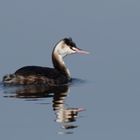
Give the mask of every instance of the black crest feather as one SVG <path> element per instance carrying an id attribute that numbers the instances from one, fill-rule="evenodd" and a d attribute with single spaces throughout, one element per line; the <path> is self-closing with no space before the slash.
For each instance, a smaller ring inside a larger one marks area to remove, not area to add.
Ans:
<path id="1" fill-rule="evenodd" d="M 71 37 L 69 38 L 64 38 L 63 40 L 68 46 L 72 47 L 76 47 L 75 41 L 74 43 Z"/>

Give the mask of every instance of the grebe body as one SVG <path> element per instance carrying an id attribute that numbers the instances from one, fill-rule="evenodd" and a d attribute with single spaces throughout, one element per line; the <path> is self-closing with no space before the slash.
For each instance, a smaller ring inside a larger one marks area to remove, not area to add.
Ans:
<path id="1" fill-rule="evenodd" d="M 26 66 L 19 69 L 14 73 L 12 74 L 5 75 L 3 78 L 3 83 L 6 84 L 19 84 L 23 85 L 28 84 L 41 84 L 56 85 L 60 85 L 68 83 L 70 80 L 71 82 L 71 78 L 69 70 L 66 66 L 63 59 L 66 56 L 70 54 L 79 53 L 88 54 L 88 52 L 82 50 L 77 47 L 76 46 L 76 45 L 72 40 L 71 38 L 65 38 L 61 40 L 55 45 L 55 46 L 52 53 L 52 60 L 54 68 L 43 67 L 39 66 Z"/>

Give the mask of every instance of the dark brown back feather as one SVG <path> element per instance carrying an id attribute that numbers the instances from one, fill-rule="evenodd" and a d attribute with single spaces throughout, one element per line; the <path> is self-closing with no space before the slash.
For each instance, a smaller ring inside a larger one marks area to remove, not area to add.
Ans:
<path id="1" fill-rule="evenodd" d="M 27 66 L 23 67 L 19 69 L 14 73 L 17 75 L 28 76 L 32 75 L 39 76 L 44 76 L 50 79 L 55 79 L 59 77 L 64 76 L 62 73 L 57 70 L 53 68 L 50 68 L 38 66 Z"/>

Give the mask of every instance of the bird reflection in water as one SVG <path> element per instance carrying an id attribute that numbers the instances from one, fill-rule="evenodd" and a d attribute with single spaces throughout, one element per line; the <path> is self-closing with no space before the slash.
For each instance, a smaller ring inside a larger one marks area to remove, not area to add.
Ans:
<path id="1" fill-rule="evenodd" d="M 65 100 L 69 92 L 69 85 L 57 86 L 36 85 L 35 85 L 25 85 L 27 86 L 23 86 L 7 87 L 6 85 L 5 89 L 4 93 L 5 93 L 4 97 L 15 98 L 30 100 L 38 100 L 42 98 L 53 98 L 52 102 L 52 106 L 56 116 L 56 120 L 55 121 L 60 124 L 62 131 L 58 132 L 61 134 L 65 133 L 66 134 L 71 134 L 73 133 L 73 129 L 78 127 L 78 125 L 75 125 L 74 122 L 75 122 L 77 117 L 78 117 L 78 113 L 84 110 L 83 108 L 78 108 L 66 107 Z M 66 131 L 63 131 L 64 130 Z"/>

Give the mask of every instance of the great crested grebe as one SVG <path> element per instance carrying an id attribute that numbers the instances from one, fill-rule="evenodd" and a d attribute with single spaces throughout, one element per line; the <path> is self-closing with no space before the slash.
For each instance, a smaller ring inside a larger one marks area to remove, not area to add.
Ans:
<path id="1" fill-rule="evenodd" d="M 37 66 L 26 66 L 19 69 L 13 74 L 9 74 L 4 76 L 3 79 L 3 83 L 6 84 L 20 84 L 24 85 L 29 84 L 42 84 L 55 85 L 59 85 L 68 83 L 71 79 L 70 73 L 63 60 L 64 57 L 70 54 L 79 53 L 84 54 L 88 54 L 88 52 L 83 50 L 79 49 L 76 45 L 72 40 L 71 38 L 65 38 L 61 40 L 55 45 L 55 46 L 52 53 L 52 60 L 54 68 L 43 67 Z"/>

